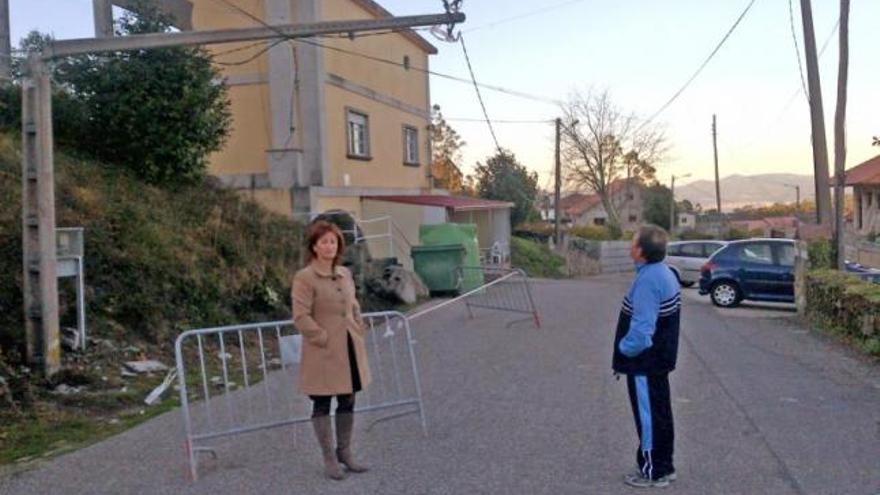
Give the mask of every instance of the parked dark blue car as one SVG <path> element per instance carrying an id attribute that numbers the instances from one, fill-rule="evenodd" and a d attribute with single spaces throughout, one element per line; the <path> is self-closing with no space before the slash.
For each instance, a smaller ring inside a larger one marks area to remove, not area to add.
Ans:
<path id="1" fill-rule="evenodd" d="M 744 300 L 779 302 L 794 302 L 794 277 L 795 243 L 789 239 L 749 239 L 730 243 L 713 254 L 701 270 L 700 285 L 700 295 L 709 294 L 713 303 L 721 307 L 734 307 Z"/>

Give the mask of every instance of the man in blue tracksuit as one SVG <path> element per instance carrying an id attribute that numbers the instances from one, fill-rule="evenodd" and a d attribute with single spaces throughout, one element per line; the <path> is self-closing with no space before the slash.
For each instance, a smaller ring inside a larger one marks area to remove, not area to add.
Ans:
<path id="1" fill-rule="evenodd" d="M 638 474 L 628 475 L 625 479 L 626 484 L 637 487 L 666 486 L 676 478 L 673 456 L 674 434 L 668 375 L 675 368 L 678 345 L 681 301 L 679 284 L 676 277 L 664 262 L 669 235 L 657 226 L 645 226 L 634 236 L 631 255 L 637 266 L 636 276 L 625 298 L 621 309 L 615 336 L 612 368 L 616 374 L 625 374 L 639 441 L 637 452 Z"/>

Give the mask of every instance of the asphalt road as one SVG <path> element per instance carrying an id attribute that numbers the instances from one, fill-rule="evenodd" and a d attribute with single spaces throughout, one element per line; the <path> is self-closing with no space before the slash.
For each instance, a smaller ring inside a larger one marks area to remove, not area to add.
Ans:
<path id="1" fill-rule="evenodd" d="M 179 413 L 173 412 L 94 446 L 57 458 L 35 469 L 0 480 L 0 494 L 57 494 L 163 493 L 174 494 L 277 493 L 535 494 L 634 493 L 620 482 L 624 474 L 633 470 L 637 440 L 623 382 L 614 379 L 609 366 L 614 321 L 629 278 L 617 276 L 578 281 L 539 281 L 533 284 L 545 327 L 537 331 L 527 320 L 510 324 L 516 317 L 481 310 L 472 321 L 461 306 L 415 321 L 429 433 L 425 438 L 415 415 L 381 423 L 369 431 L 359 428 L 357 442 L 361 456 L 374 470 L 339 483 L 323 480 L 318 452 L 307 425 L 255 433 L 216 443 L 218 460 L 204 460 L 198 483 L 187 482 Z M 716 309 L 690 289 L 685 292 L 679 368 L 671 377 L 677 440 L 676 457 L 679 479 L 665 491 L 686 494 L 880 494 L 880 367 L 800 327 L 790 309 L 775 307 L 745 307 L 727 311 Z"/>

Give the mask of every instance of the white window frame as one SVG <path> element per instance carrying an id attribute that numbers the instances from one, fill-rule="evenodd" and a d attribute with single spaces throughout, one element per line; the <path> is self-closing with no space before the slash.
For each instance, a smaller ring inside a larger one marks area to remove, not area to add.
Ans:
<path id="1" fill-rule="evenodd" d="M 419 140 L 419 133 L 417 127 L 409 125 L 403 125 L 402 133 L 403 143 L 403 164 L 408 165 L 416 166 L 420 165 Z M 412 142 L 410 142 L 410 136 L 412 136 Z"/>
<path id="2" fill-rule="evenodd" d="M 371 160 L 370 149 L 369 115 L 367 113 L 350 108 L 346 108 L 346 137 L 347 155 L 349 158 Z M 356 126 L 361 127 L 360 132 Z"/>

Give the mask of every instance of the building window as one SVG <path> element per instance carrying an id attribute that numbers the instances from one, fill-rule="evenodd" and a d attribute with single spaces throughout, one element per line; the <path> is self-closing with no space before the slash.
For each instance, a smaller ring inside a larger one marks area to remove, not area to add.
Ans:
<path id="1" fill-rule="evenodd" d="M 604 226 L 606 222 L 605 218 L 595 218 L 593 221 L 594 225 L 600 226 Z"/>
<path id="2" fill-rule="evenodd" d="M 403 126 L 403 160 L 405 165 L 419 165 L 419 145 L 418 132 L 417 128 L 410 126 Z"/>
<path id="3" fill-rule="evenodd" d="M 638 221 L 638 216 L 636 215 L 629 215 L 629 221 L 630 223 L 634 223 Z"/>
<path id="4" fill-rule="evenodd" d="M 347 110 L 347 121 L 348 155 L 350 158 L 365 159 L 370 159 L 369 140 L 369 119 L 366 114 L 352 110 Z"/>
<path id="5" fill-rule="evenodd" d="M 866 195 L 866 206 L 868 207 L 872 206 L 872 202 L 873 194 L 872 192 L 868 192 Z"/>

